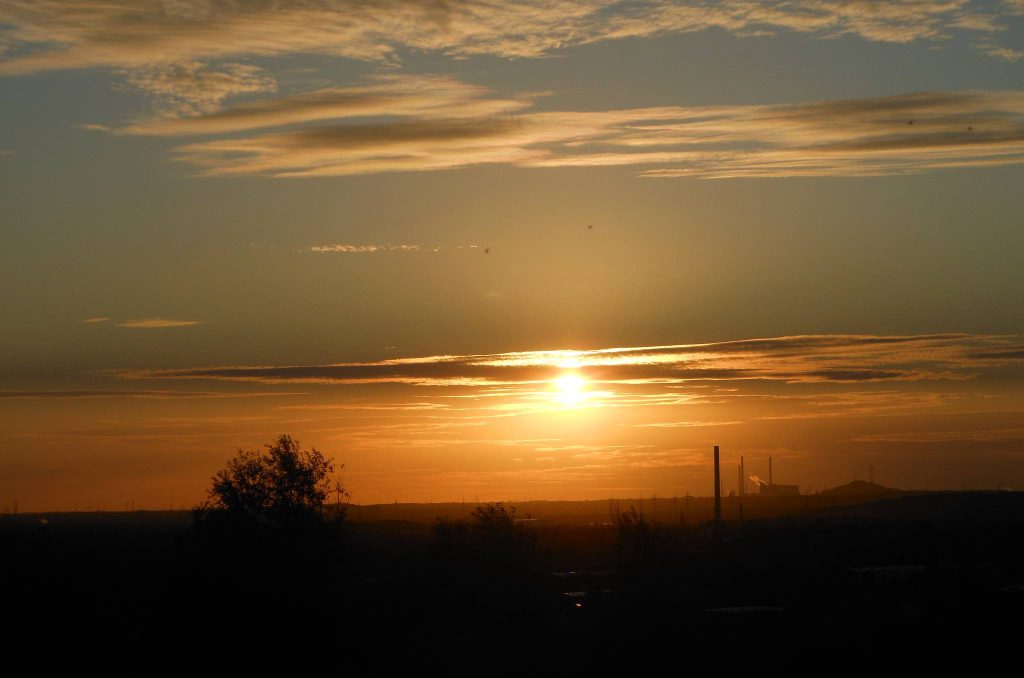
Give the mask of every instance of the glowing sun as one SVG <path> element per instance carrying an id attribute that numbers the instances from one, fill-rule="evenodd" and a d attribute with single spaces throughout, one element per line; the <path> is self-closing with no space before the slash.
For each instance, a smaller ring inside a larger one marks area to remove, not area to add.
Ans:
<path id="1" fill-rule="evenodd" d="M 566 405 L 577 405 L 586 400 L 589 394 L 587 391 L 588 380 L 577 373 L 568 372 L 553 380 L 556 401 Z"/>

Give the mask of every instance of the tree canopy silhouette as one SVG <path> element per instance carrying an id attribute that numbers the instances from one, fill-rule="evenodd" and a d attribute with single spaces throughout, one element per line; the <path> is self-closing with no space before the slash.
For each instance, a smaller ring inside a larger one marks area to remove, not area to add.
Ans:
<path id="1" fill-rule="evenodd" d="M 281 435 L 264 450 L 241 451 L 213 476 L 207 499 L 195 509 L 196 522 L 201 524 L 224 523 L 247 527 L 292 530 L 322 525 L 328 517 L 338 522 L 344 518 L 344 502 L 349 495 L 342 485 L 333 478 L 335 462 L 314 448 L 303 450 L 298 441 L 287 435 Z M 327 516 L 326 504 L 333 495 L 337 501 Z"/>
<path id="2" fill-rule="evenodd" d="M 476 577 L 493 580 L 514 578 L 532 571 L 536 552 L 536 533 L 515 518 L 515 507 L 507 507 L 501 502 L 477 506 L 466 521 L 450 521 L 442 518 L 435 524 L 433 548 L 435 557 L 442 563 L 445 570 L 470 572 Z"/>

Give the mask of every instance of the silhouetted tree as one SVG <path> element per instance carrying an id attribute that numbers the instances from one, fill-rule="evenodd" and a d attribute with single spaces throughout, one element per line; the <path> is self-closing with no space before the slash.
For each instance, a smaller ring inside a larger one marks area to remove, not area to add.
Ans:
<path id="1" fill-rule="evenodd" d="M 178 592 L 187 604 L 203 606 L 211 613 L 199 628 L 201 633 L 225 636 L 225 628 L 234 629 L 238 640 L 250 632 L 252 619 L 293 621 L 275 626 L 276 642 L 315 642 L 316 634 L 328 633 L 335 618 L 329 610 L 340 604 L 347 576 L 347 553 L 343 529 L 347 493 L 332 475 L 339 466 L 314 448 L 306 450 L 289 435 L 281 435 L 261 450 L 241 451 L 213 476 L 207 499 L 193 509 L 194 532 L 184 545 Z"/>
<path id="2" fill-rule="evenodd" d="M 651 561 L 655 556 L 652 530 L 646 521 L 644 515 L 632 505 L 626 512 L 615 511 L 616 546 L 620 570 L 629 573 L 639 569 L 645 569 L 651 565 Z"/>
<path id="3" fill-rule="evenodd" d="M 434 529 L 434 538 L 431 548 L 436 578 L 451 593 L 487 593 L 494 602 L 500 598 L 522 599 L 525 588 L 534 582 L 539 572 L 536 531 L 515 518 L 515 508 L 499 503 L 479 505 L 465 521 L 439 520 Z"/>
<path id="4" fill-rule="evenodd" d="M 523 538 L 532 533 L 523 525 L 516 523 L 516 507 L 506 507 L 502 502 L 488 504 L 484 504 L 477 507 L 470 513 L 470 527 L 482 537 L 494 540 L 502 540 L 506 539 L 517 540 Z"/>
<path id="5" fill-rule="evenodd" d="M 234 529 L 289 531 L 304 531 L 321 527 L 328 522 L 338 523 L 344 519 L 347 490 L 331 476 L 335 470 L 335 462 L 314 448 L 303 450 L 298 442 L 287 435 L 281 435 L 264 450 L 249 451 L 239 450 L 238 455 L 214 475 L 207 499 L 193 510 L 197 525 L 230 524 Z M 328 499 L 335 497 L 335 506 L 327 507 Z"/>
<path id="6" fill-rule="evenodd" d="M 536 539 L 535 532 L 516 520 L 514 507 L 507 507 L 501 502 L 481 505 L 473 509 L 468 521 L 458 521 L 454 522 L 443 519 L 439 520 L 434 529 L 436 545 L 444 550 L 453 550 L 465 553 L 472 552 L 478 557 L 508 563 L 509 559 L 518 560 L 532 553 Z"/>

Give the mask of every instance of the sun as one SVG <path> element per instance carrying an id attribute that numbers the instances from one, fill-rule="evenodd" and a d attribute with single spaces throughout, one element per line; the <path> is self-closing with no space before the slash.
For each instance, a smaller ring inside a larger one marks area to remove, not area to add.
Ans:
<path id="1" fill-rule="evenodd" d="M 555 393 L 555 400 L 565 405 L 579 405 L 588 398 L 589 394 L 587 390 L 588 380 L 579 374 L 574 372 L 567 372 L 552 381 Z"/>

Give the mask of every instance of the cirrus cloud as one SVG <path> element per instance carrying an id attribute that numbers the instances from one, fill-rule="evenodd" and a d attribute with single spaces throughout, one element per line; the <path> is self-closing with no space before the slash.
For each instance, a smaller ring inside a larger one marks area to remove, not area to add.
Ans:
<path id="1" fill-rule="evenodd" d="M 507 115 L 528 108 L 536 97 L 524 95 L 510 98 L 494 98 L 487 88 L 462 82 L 450 76 L 425 74 L 417 75 L 377 74 L 356 85 L 328 88 L 276 98 L 249 102 L 199 115 L 166 116 L 155 119 L 138 121 L 114 131 L 121 134 L 152 136 L 193 136 L 242 132 L 258 129 L 317 122 L 382 116 L 427 119 L 468 119 Z"/>
<path id="2" fill-rule="evenodd" d="M 211 115 L 127 126 L 123 134 L 232 134 L 224 138 L 198 140 L 176 148 L 175 159 L 196 166 L 204 175 L 293 177 L 357 175 L 387 172 L 447 170 L 477 165 L 500 164 L 532 168 L 633 166 L 645 177 L 730 178 L 816 176 L 878 176 L 915 173 L 941 169 L 1018 164 L 1024 162 L 1024 91 L 922 92 L 870 98 L 742 106 L 671 106 L 588 112 L 523 110 L 532 97 L 503 98 L 443 76 L 401 76 L 359 85 L 228 108 Z M 286 126 L 282 131 L 253 132 L 256 127 Z M 424 100 L 424 89 L 434 91 Z"/>

